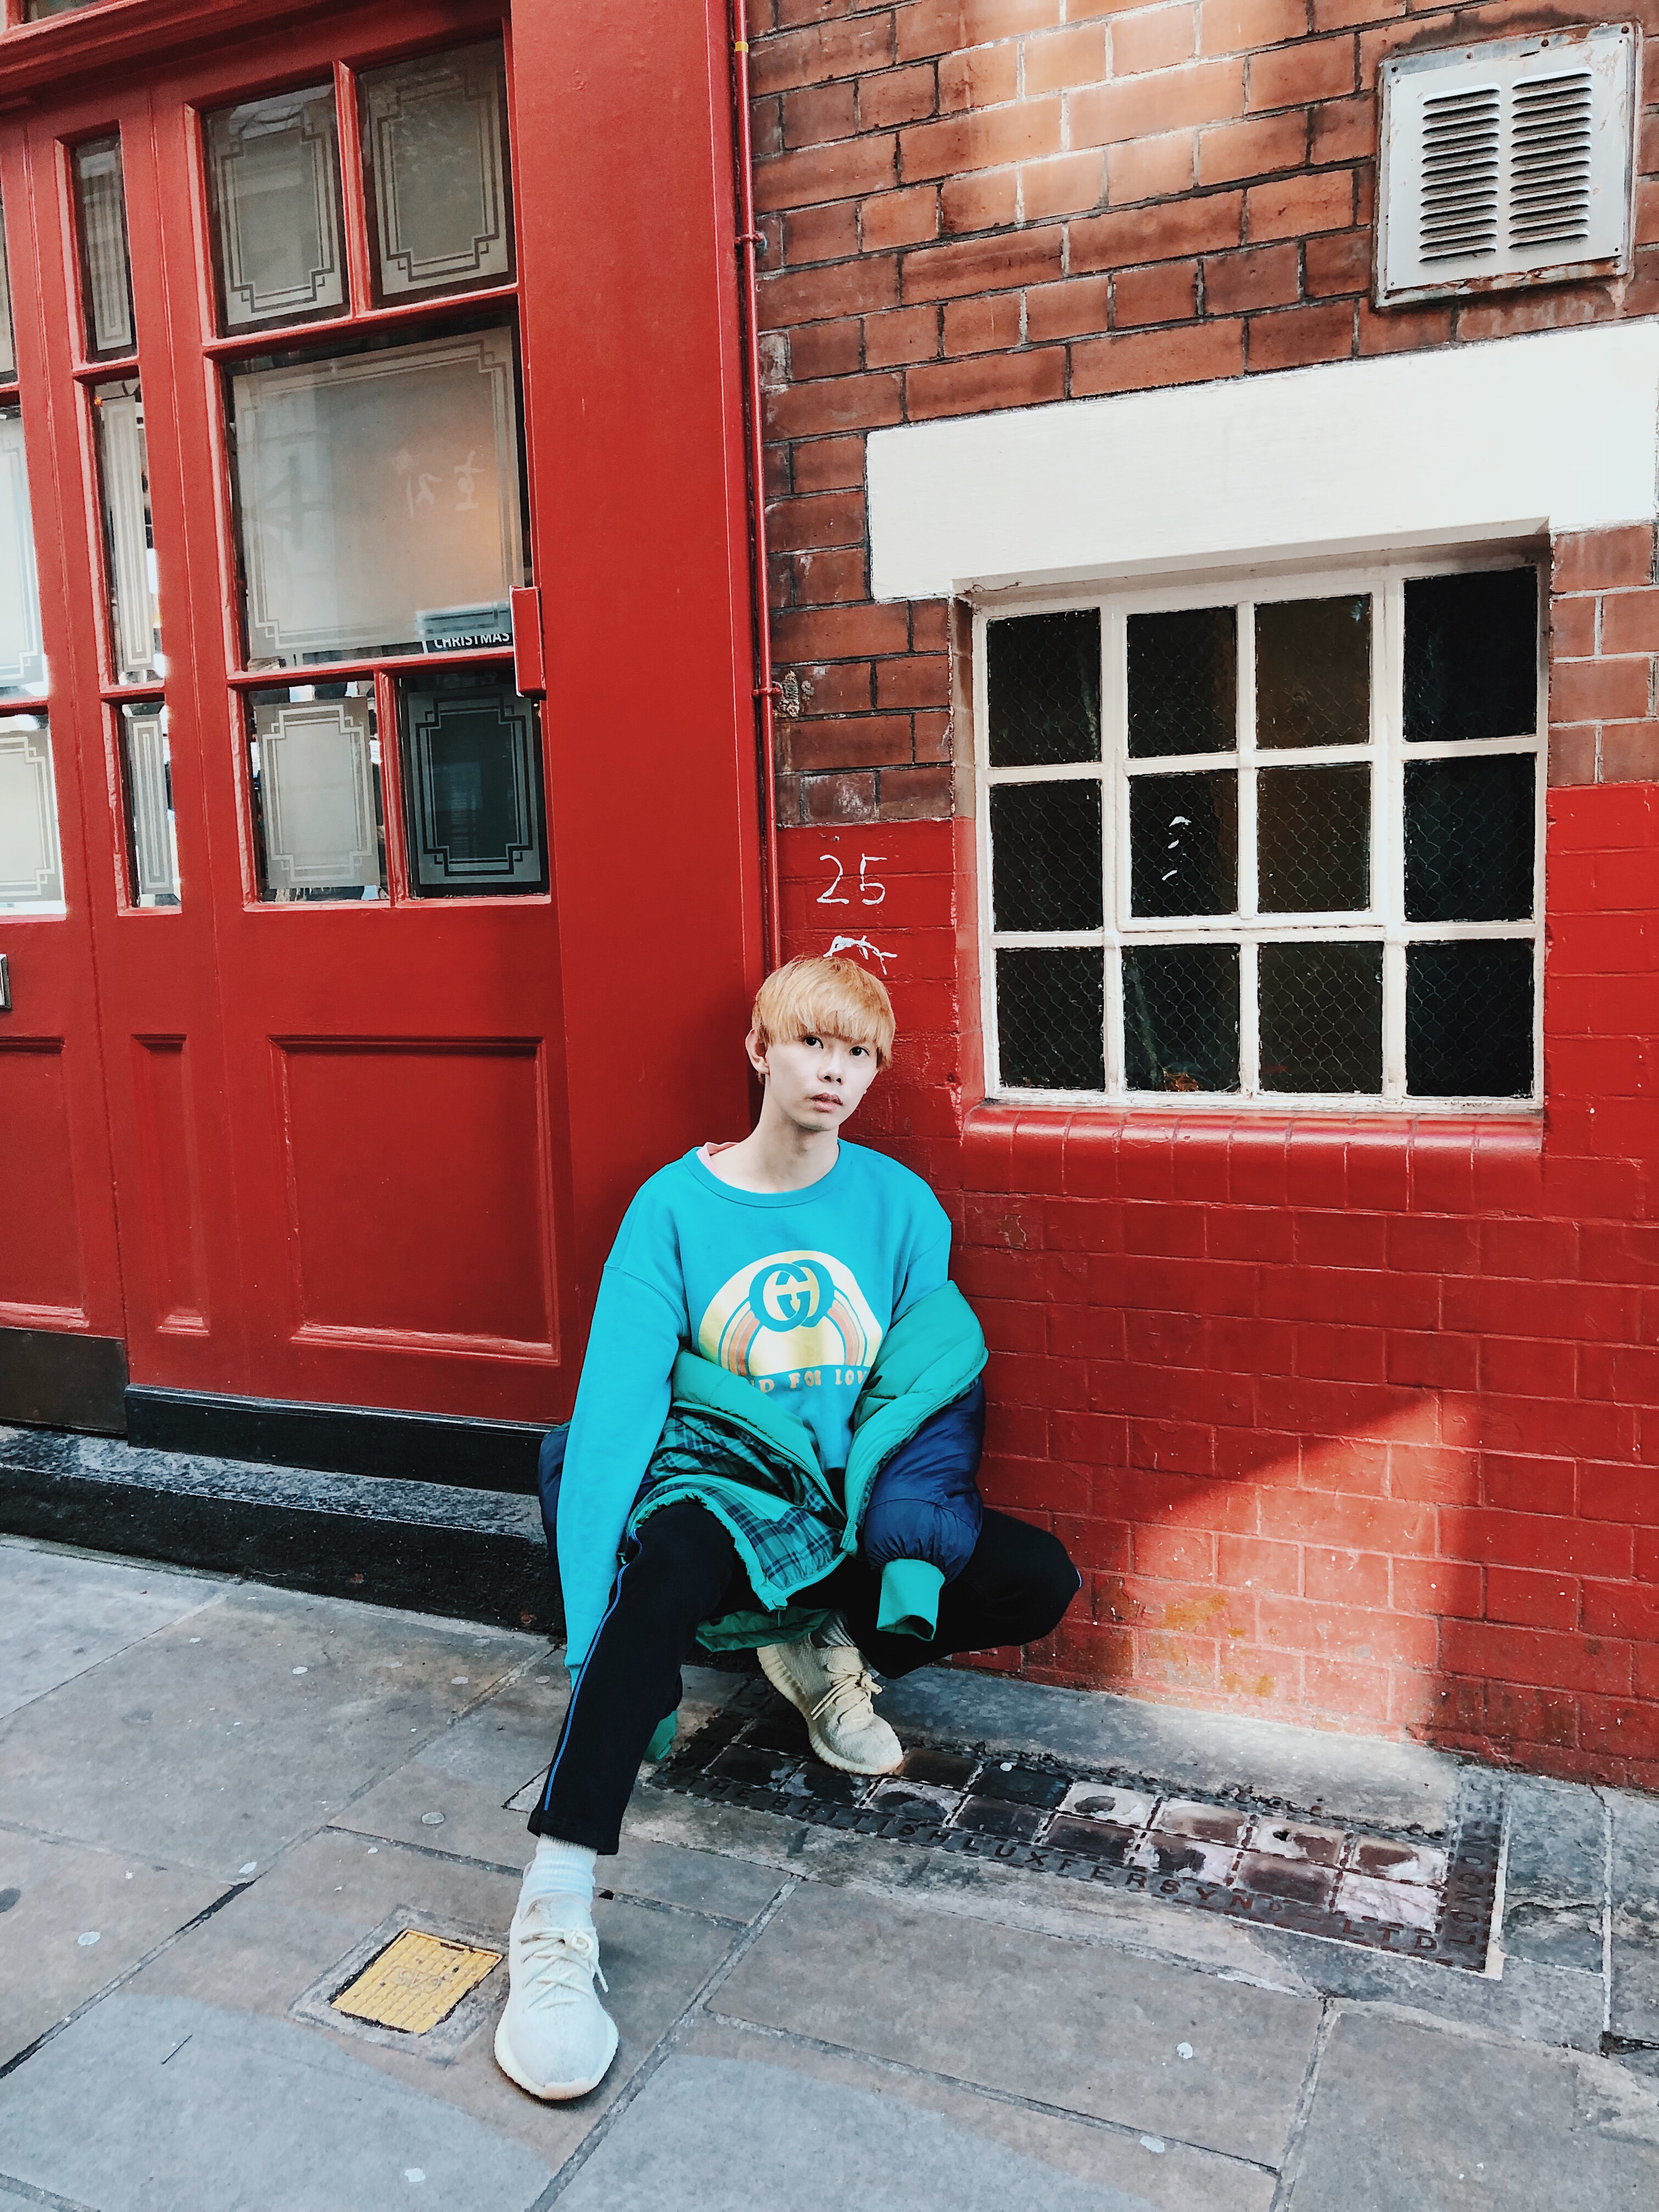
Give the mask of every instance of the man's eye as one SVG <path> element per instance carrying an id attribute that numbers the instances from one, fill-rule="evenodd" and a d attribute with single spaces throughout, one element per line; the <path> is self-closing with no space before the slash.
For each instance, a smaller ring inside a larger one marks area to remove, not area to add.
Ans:
<path id="1" fill-rule="evenodd" d="M 801 1041 L 805 1045 L 815 1047 L 820 1046 L 821 1041 L 817 1036 L 811 1035 L 804 1036 Z"/>

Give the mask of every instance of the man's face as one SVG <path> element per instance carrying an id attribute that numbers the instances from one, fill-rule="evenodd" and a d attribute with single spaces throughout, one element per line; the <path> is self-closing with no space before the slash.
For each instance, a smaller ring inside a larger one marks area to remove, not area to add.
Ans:
<path id="1" fill-rule="evenodd" d="M 763 1048 L 752 1031 L 748 1041 L 751 1059 L 767 1079 L 769 1101 L 796 1127 L 804 1131 L 836 1130 L 856 1109 L 877 1073 L 878 1062 L 874 1043 L 814 1032 L 792 1042 L 774 1042 Z"/>

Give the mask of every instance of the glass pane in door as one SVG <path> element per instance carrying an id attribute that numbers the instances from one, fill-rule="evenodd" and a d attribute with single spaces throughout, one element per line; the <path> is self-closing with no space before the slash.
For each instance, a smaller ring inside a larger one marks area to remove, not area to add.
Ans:
<path id="1" fill-rule="evenodd" d="M 166 674 L 166 663 L 161 649 L 161 623 L 142 392 L 137 380 L 125 379 L 97 385 L 93 392 L 103 514 L 112 669 L 119 684 L 148 683 Z"/>
<path id="2" fill-rule="evenodd" d="M 374 900 L 383 896 L 386 882 L 380 752 L 372 679 L 323 686 L 298 685 L 253 694 L 249 755 L 261 872 L 261 897 L 269 902 Z"/>
<path id="3" fill-rule="evenodd" d="M 15 405 L 0 405 L 0 699 L 42 695 L 47 678 L 42 645 L 40 610 L 21 411 Z"/>
<path id="4" fill-rule="evenodd" d="M 129 356 L 136 349 L 120 139 L 115 135 L 76 147 L 73 156 L 88 358 L 95 360 Z"/>
<path id="5" fill-rule="evenodd" d="M 361 81 L 366 188 L 377 264 L 377 289 L 383 302 L 438 288 L 448 291 L 511 278 L 514 263 L 506 134 L 505 82 L 501 47 L 492 43 L 417 59 L 365 74 Z"/>
<path id="6" fill-rule="evenodd" d="M 0 383 L 10 382 L 17 374 L 15 346 L 3 225 L 3 209 L 0 207 Z"/>
<path id="7" fill-rule="evenodd" d="M 221 326 L 231 331 L 270 322 L 295 322 L 343 311 L 345 302 L 337 131 L 333 88 L 326 84 L 222 110 L 205 118 Z"/>
<path id="8" fill-rule="evenodd" d="M 122 708 L 122 747 L 131 904 L 143 908 L 177 907 L 181 903 L 167 708 L 161 701 L 125 703 Z"/>
<path id="9" fill-rule="evenodd" d="M 339 659 L 511 643 L 508 592 L 526 580 L 514 336 L 502 327 L 327 357 L 288 358 L 233 374 L 230 391 L 249 665 L 292 667 Z"/>
<path id="10" fill-rule="evenodd" d="M 44 716 L 0 714 L 0 911 L 31 913 L 63 909 L 64 892 L 50 734 Z"/>
<path id="11" fill-rule="evenodd" d="M 535 706 L 488 673 L 452 672 L 410 680 L 400 688 L 404 782 L 407 799 L 411 872 L 417 896 L 538 891 L 547 889 L 539 729 Z"/>

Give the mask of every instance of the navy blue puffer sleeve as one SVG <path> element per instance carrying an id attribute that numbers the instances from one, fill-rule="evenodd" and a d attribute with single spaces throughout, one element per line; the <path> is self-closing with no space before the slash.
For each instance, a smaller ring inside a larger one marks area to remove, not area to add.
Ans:
<path id="1" fill-rule="evenodd" d="M 556 1511 L 569 1427 L 567 1422 L 544 1434 L 538 1453 L 538 1486 L 543 1522 L 550 1559 L 556 1559 Z"/>
<path id="2" fill-rule="evenodd" d="M 884 1630 L 931 1640 L 935 1632 L 939 1590 L 962 1571 L 975 1547 L 982 1524 L 983 1509 L 975 1479 L 984 1443 L 985 1400 L 982 1382 L 975 1381 L 969 1390 L 931 1419 L 884 1463 L 872 1487 L 860 1536 L 865 1559 L 883 1577 L 878 1626 Z"/>

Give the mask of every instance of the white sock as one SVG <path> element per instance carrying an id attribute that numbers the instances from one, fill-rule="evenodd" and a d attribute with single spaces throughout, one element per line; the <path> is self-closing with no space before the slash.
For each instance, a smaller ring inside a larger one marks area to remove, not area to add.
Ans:
<path id="1" fill-rule="evenodd" d="M 526 1869 L 520 1899 L 522 1904 L 538 1898 L 557 1896 L 574 1899 L 591 1913 L 597 1855 L 594 1850 L 547 1836 L 539 1837 L 534 1857 Z"/>

